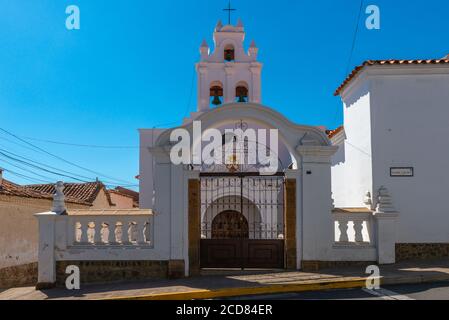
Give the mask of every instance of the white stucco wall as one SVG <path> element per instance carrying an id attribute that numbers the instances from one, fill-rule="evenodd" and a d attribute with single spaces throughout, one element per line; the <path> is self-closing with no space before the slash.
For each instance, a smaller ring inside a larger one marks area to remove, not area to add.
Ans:
<path id="1" fill-rule="evenodd" d="M 445 67 L 433 68 L 406 68 L 400 71 L 389 71 L 392 75 L 384 76 L 376 75 L 372 82 L 373 138 L 373 181 L 375 190 L 383 185 L 388 187 L 393 198 L 395 206 L 400 213 L 397 228 L 397 243 L 449 243 L 449 208 L 447 204 L 447 196 L 449 185 L 449 68 Z M 390 167 L 414 167 L 415 176 L 410 178 L 390 178 Z"/>
<path id="2" fill-rule="evenodd" d="M 366 191 L 371 191 L 374 197 L 381 186 L 386 186 L 389 190 L 396 208 L 400 213 L 397 226 L 397 243 L 449 243 L 449 209 L 446 204 L 447 192 L 449 185 L 449 104 L 449 67 L 442 65 L 415 66 L 376 66 L 367 68 L 343 91 L 344 113 L 344 123 L 347 139 L 343 149 L 334 156 L 332 173 L 334 198 L 337 207 L 363 206 L 363 196 Z M 414 167 L 415 177 L 390 177 L 390 167 Z"/>
<path id="3" fill-rule="evenodd" d="M 372 190 L 372 186 L 371 137 L 371 126 L 370 121 L 371 117 L 370 102 L 369 83 L 366 83 L 361 86 L 356 87 L 343 99 L 344 107 L 344 122 L 346 139 L 340 149 L 332 158 L 332 190 L 335 203 L 337 207 L 355 208 L 364 206 L 363 202 L 366 192 Z"/>

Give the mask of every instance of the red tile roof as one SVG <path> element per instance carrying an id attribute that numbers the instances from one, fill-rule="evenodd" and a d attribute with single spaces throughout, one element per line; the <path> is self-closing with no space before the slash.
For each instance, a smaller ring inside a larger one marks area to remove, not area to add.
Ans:
<path id="1" fill-rule="evenodd" d="M 40 199 L 53 200 L 53 193 L 50 194 L 41 192 L 37 190 L 16 184 L 3 178 L 0 187 L 0 194 L 3 195 L 19 197 L 36 199 Z M 89 205 L 90 204 L 86 202 L 75 198 L 70 197 L 66 197 L 66 201 L 70 203 Z"/>
<path id="2" fill-rule="evenodd" d="M 116 187 L 115 190 L 110 190 L 113 191 L 118 192 L 118 193 L 130 196 L 131 197 L 137 202 L 139 201 L 139 193 L 133 190 L 128 189 L 123 187 Z"/>
<path id="3" fill-rule="evenodd" d="M 25 197 L 27 198 L 48 199 L 52 199 L 52 197 L 48 195 L 43 194 L 39 192 L 25 188 L 24 187 L 7 180 L 3 178 L 1 183 L 0 186 L 0 194 L 11 196 Z"/>
<path id="4" fill-rule="evenodd" d="M 128 189 L 123 187 L 117 187 L 113 190 L 108 190 L 108 192 L 118 194 L 122 196 L 128 197 L 133 199 L 133 206 L 137 208 L 138 206 L 139 208 L 139 193 L 133 190 Z"/>
<path id="5" fill-rule="evenodd" d="M 65 183 L 63 192 L 67 199 L 76 199 L 76 200 L 87 204 L 92 205 L 101 190 L 104 189 L 108 199 L 109 205 L 113 206 L 111 201 L 110 196 L 105 187 L 101 182 L 90 182 L 88 183 Z M 43 194 L 52 195 L 55 193 L 55 184 L 42 184 L 40 185 L 30 185 L 24 187 L 26 188 Z"/>
<path id="6" fill-rule="evenodd" d="M 364 68 L 368 66 L 379 65 L 419 65 L 442 64 L 449 64 L 449 55 L 442 59 L 422 60 L 370 60 L 366 61 L 361 65 L 357 66 L 352 72 L 337 89 L 334 94 L 336 96 L 340 95 L 345 88 Z"/>
<path id="7" fill-rule="evenodd" d="M 329 139 L 333 138 L 335 136 L 339 133 L 344 130 L 344 126 L 340 126 L 340 127 L 334 130 L 327 130 L 326 133 L 328 135 Z"/>

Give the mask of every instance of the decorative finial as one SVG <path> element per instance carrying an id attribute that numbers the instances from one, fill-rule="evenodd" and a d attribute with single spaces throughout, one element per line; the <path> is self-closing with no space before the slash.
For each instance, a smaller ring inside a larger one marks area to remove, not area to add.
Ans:
<path id="1" fill-rule="evenodd" d="M 217 24 L 215 28 L 215 31 L 220 31 L 222 29 L 223 25 L 221 20 L 218 20 Z"/>
<path id="2" fill-rule="evenodd" d="M 374 208 L 373 207 L 373 204 L 372 199 L 371 192 L 367 191 L 365 195 L 364 202 L 365 205 L 370 209 Z"/>
<path id="3" fill-rule="evenodd" d="M 58 181 L 55 186 L 56 191 L 53 197 L 53 203 L 52 212 L 53 212 L 59 215 L 62 215 L 66 213 L 65 198 L 63 191 L 64 189 L 64 184 L 62 181 Z"/>
<path id="4" fill-rule="evenodd" d="M 252 40 L 250 46 L 250 48 L 257 48 L 257 46 L 255 40 Z"/>
<path id="5" fill-rule="evenodd" d="M 208 44 L 206 40 L 207 39 L 203 39 L 202 43 L 201 44 L 201 48 L 209 48 Z"/>
<path id="6" fill-rule="evenodd" d="M 391 213 L 396 212 L 396 210 L 393 205 L 392 197 L 390 196 L 389 191 L 386 187 L 383 186 L 379 188 L 378 192 L 378 196 L 377 198 L 378 202 L 376 207 L 376 211 L 379 213 Z"/>
<path id="7" fill-rule="evenodd" d="M 242 28 L 244 27 L 243 24 L 242 20 L 239 18 L 237 23 L 237 27 Z"/>

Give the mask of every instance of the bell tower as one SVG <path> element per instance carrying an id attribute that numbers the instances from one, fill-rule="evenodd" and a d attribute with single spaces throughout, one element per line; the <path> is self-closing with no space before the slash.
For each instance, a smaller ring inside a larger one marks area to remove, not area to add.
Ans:
<path id="1" fill-rule="evenodd" d="M 223 25 L 221 21 L 218 22 L 213 33 L 214 49 L 212 52 L 205 39 L 200 46 L 200 61 L 196 65 L 198 88 L 198 111 L 203 112 L 221 105 L 234 102 L 243 103 L 251 102 L 256 103 L 261 103 L 261 76 L 262 64 L 257 61 L 258 49 L 254 41 L 251 42 L 249 49 L 245 51 L 244 46 L 245 34 L 242 22 L 238 20 L 237 25 Z"/>

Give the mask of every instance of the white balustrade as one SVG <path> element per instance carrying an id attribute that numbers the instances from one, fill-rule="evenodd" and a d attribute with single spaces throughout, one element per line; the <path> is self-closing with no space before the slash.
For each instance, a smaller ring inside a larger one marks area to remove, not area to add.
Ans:
<path id="1" fill-rule="evenodd" d="M 68 246 L 71 247 L 81 246 L 85 247 L 130 246 L 152 246 L 152 232 L 153 214 L 143 214 L 136 210 L 131 210 L 125 214 L 123 210 L 119 211 L 115 215 L 113 210 L 106 210 L 76 211 L 69 211 L 68 220 L 69 233 L 74 236 L 68 238 Z"/>
<path id="2" fill-rule="evenodd" d="M 335 227 L 335 243 L 338 245 L 370 245 L 374 243 L 373 238 L 373 214 L 370 212 L 359 212 L 353 211 L 340 210 L 334 211 L 333 215 Z"/>

